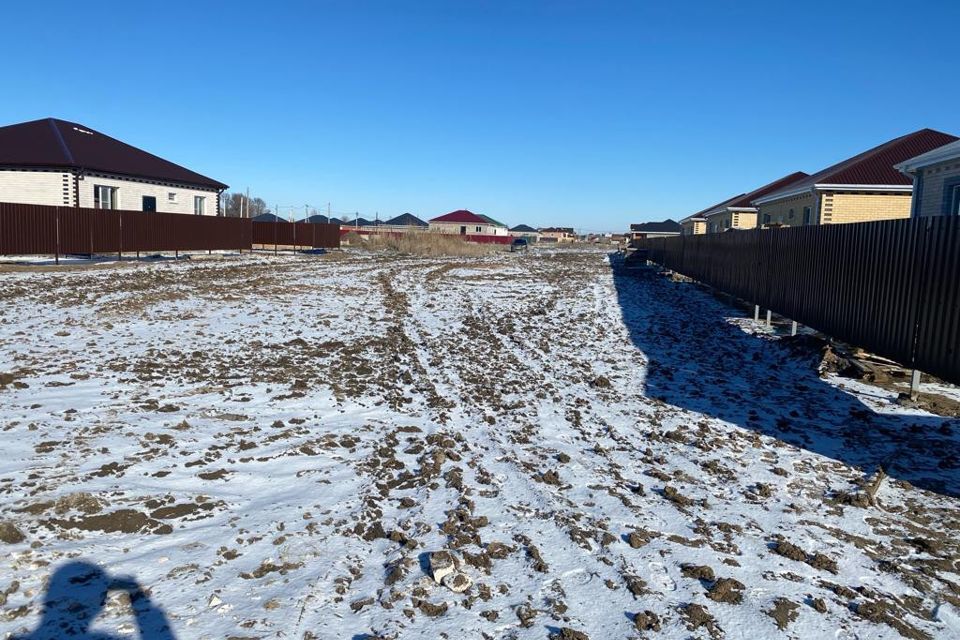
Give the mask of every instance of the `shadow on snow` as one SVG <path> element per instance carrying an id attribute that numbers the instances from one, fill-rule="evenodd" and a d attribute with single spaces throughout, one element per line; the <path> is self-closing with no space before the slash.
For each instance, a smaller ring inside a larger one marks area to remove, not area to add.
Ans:
<path id="1" fill-rule="evenodd" d="M 611 256 L 614 282 L 623 318 L 634 346 L 647 357 L 645 395 L 749 429 L 872 473 L 880 464 L 892 478 L 908 481 L 918 487 L 955 497 L 960 495 L 960 446 L 957 421 L 929 415 L 879 414 L 852 395 L 818 377 L 819 354 L 803 340 L 771 340 L 751 335 L 725 320 L 733 311 L 700 286 L 674 282 L 652 269 L 627 270 L 616 256 Z"/>
<path id="2" fill-rule="evenodd" d="M 26 635 L 14 636 L 12 640 L 112 640 L 120 637 L 91 629 L 103 608 L 111 591 L 122 591 L 128 594 L 135 624 L 141 640 L 176 640 L 163 611 L 153 603 L 143 589 L 133 578 L 108 575 L 103 569 L 91 563 L 80 561 L 72 561 L 61 566 L 52 574 L 46 593 L 40 622 L 34 631 Z"/>

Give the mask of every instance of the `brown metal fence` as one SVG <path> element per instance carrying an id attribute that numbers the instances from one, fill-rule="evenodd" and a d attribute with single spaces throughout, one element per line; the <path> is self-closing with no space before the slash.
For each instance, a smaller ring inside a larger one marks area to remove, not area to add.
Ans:
<path id="1" fill-rule="evenodd" d="M 156 213 L 0 203 L 0 255 L 51 254 L 55 255 L 136 252 L 223 250 L 250 250 L 255 243 L 304 248 L 336 248 L 340 246 L 339 224 L 261 223 L 249 219 L 162 213 Z M 260 238 L 268 234 L 270 239 L 265 242 Z"/>
<path id="2" fill-rule="evenodd" d="M 640 240 L 651 261 L 835 337 L 901 363 L 960 384 L 960 216 L 947 216 L 839 225 L 826 225 Z"/>

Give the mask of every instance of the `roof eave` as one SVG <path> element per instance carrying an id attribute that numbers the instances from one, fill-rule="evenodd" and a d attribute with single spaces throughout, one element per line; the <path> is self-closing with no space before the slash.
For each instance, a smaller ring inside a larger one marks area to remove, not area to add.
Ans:
<path id="1" fill-rule="evenodd" d="M 913 175 L 916 171 L 938 164 L 951 161 L 960 160 L 960 147 L 949 144 L 944 146 L 953 148 L 942 151 L 936 150 L 927 153 L 894 165 L 897 170 L 907 175 Z"/>
<path id="2" fill-rule="evenodd" d="M 835 190 L 856 191 L 896 192 L 897 191 L 912 191 L 913 187 L 909 184 L 892 185 L 886 184 L 843 184 L 819 183 L 814 185 L 814 188 L 819 191 L 831 191 Z"/>

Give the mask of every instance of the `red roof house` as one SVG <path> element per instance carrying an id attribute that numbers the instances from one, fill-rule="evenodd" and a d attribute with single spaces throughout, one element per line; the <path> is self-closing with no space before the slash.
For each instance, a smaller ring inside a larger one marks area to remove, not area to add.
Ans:
<path id="1" fill-rule="evenodd" d="M 752 204 L 759 209 L 760 226 L 782 226 L 860 222 L 910 217 L 912 181 L 894 166 L 920 154 L 957 140 L 956 136 L 929 129 L 923 129 L 894 139 L 830 166 L 791 184 L 753 199 Z"/>

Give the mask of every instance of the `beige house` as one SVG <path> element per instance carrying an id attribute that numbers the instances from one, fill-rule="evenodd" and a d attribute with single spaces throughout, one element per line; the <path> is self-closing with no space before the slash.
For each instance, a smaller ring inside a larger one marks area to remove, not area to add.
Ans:
<path id="1" fill-rule="evenodd" d="M 166 212 L 202 215 L 219 215 L 220 197 L 226 185 L 79 124 L 49 118 L 0 128 L 0 202 L 155 212 Z"/>
<path id="2" fill-rule="evenodd" d="M 542 228 L 539 230 L 540 236 L 540 240 L 544 242 L 550 242 L 561 243 L 574 242 L 576 239 L 576 235 L 573 228 L 550 227 L 548 228 Z"/>
<path id="3" fill-rule="evenodd" d="M 739 230 L 756 228 L 758 210 L 752 203 L 755 199 L 789 186 L 809 177 L 805 172 L 794 172 L 745 194 L 741 194 L 702 212 L 698 215 L 705 221 L 706 233 L 718 233 L 733 230 Z"/>
<path id="4" fill-rule="evenodd" d="M 699 235 L 706 234 L 707 224 L 705 219 L 697 214 L 694 214 L 685 218 L 680 221 L 681 231 L 681 235 Z"/>
<path id="5" fill-rule="evenodd" d="M 429 220 L 429 231 L 439 233 L 465 235 L 507 236 L 509 232 L 506 226 L 486 216 L 479 215 L 467 210 L 458 210 Z"/>
<path id="6" fill-rule="evenodd" d="M 913 180 L 913 196 L 911 212 L 912 217 L 923 217 L 945 215 L 960 215 L 960 140 L 912 158 L 897 165 L 897 169 Z"/>
<path id="7" fill-rule="evenodd" d="M 954 136 L 929 129 L 924 129 L 895 139 L 824 169 L 804 179 L 754 199 L 751 204 L 758 209 L 758 224 L 762 227 L 795 226 L 807 224 L 835 224 L 883 220 L 910 217 L 912 186 L 911 180 L 895 168 L 897 164 L 958 139 Z"/>
<path id="8" fill-rule="evenodd" d="M 674 220 L 669 219 L 659 222 L 651 222 L 630 224 L 630 236 L 631 240 L 668 237 L 673 237 L 681 235 L 681 225 Z"/>

